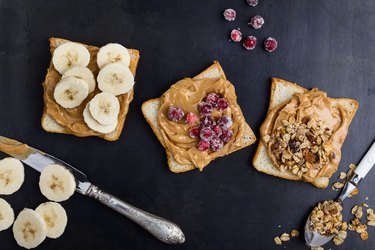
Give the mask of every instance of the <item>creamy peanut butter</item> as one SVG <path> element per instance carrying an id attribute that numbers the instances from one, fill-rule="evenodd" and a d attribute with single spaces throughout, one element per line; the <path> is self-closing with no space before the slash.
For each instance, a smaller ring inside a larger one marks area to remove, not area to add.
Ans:
<path id="1" fill-rule="evenodd" d="M 237 99 L 234 87 L 228 80 L 218 78 L 212 79 L 195 80 L 190 78 L 186 78 L 174 84 L 168 91 L 166 91 L 160 99 L 161 105 L 158 114 L 158 119 L 160 126 L 160 131 L 166 147 L 173 156 L 176 162 L 183 165 L 192 164 L 201 170 L 214 159 L 228 154 L 229 152 L 241 147 L 242 143 L 241 141 L 245 133 L 246 125 L 242 112 L 236 100 Z M 211 115 L 215 118 L 225 115 L 229 116 L 233 119 L 233 124 L 231 128 L 233 132 L 233 137 L 229 142 L 225 144 L 222 150 L 216 152 L 210 151 L 206 151 L 202 152 L 198 150 L 196 146 L 198 139 L 190 138 L 189 133 L 191 125 L 185 124 L 182 120 L 178 123 L 168 120 L 167 113 L 170 106 L 178 106 L 182 108 L 185 113 L 192 112 L 199 114 L 198 109 L 198 105 L 205 97 L 208 93 L 216 93 L 221 95 L 227 99 L 229 103 L 229 107 L 223 111 L 219 111 L 215 110 Z"/>
<path id="2" fill-rule="evenodd" d="M 14 140 L 0 136 L 0 151 L 19 159 L 24 159 L 28 157 L 28 155 L 34 152 L 34 150 L 30 148 L 27 144 L 23 144 L 15 140 Z"/>
<path id="3" fill-rule="evenodd" d="M 293 166 L 284 166 L 285 159 L 293 159 L 299 155 L 302 155 L 302 163 L 297 158 L 296 160 L 304 171 L 300 176 L 304 181 L 311 182 L 320 177 L 331 177 L 333 173 L 337 170 L 341 157 L 341 147 L 348 131 L 349 123 L 348 112 L 338 104 L 333 103 L 332 99 L 328 98 L 326 93 L 313 88 L 312 90 L 305 93 L 296 93 L 289 102 L 283 103 L 271 110 L 268 114 L 266 119 L 262 125 L 260 130 L 262 142 L 266 144 L 269 157 L 275 166 L 282 170 L 283 166 L 292 171 Z M 286 135 L 288 130 L 292 131 L 296 130 L 293 142 L 290 134 Z M 299 141 L 298 138 L 304 137 L 307 134 L 307 142 Z M 286 147 L 281 153 L 278 147 Z M 284 138 L 284 141 L 275 138 Z M 297 174 L 298 170 L 293 173 Z"/>

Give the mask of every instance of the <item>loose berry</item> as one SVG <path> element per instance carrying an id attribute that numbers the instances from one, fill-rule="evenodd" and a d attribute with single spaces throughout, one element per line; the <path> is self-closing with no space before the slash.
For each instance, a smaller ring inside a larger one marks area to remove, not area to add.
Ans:
<path id="1" fill-rule="evenodd" d="M 203 115 L 207 116 L 211 114 L 213 110 L 213 108 L 211 104 L 204 102 L 202 102 L 198 104 L 198 109 L 201 115 Z"/>
<path id="2" fill-rule="evenodd" d="M 211 149 L 214 151 L 220 151 L 224 146 L 224 142 L 219 138 L 213 138 L 210 142 Z"/>
<path id="3" fill-rule="evenodd" d="M 229 129 L 233 124 L 231 117 L 227 116 L 223 116 L 217 119 L 217 124 L 221 126 L 221 127 L 225 129 Z"/>
<path id="4" fill-rule="evenodd" d="M 211 128 L 207 127 L 203 127 L 205 128 L 202 128 L 199 135 L 201 140 L 208 141 L 209 141 L 213 138 L 214 134 L 214 132 Z"/>
<path id="5" fill-rule="evenodd" d="M 192 112 L 189 112 L 186 117 L 185 123 L 186 122 L 188 124 L 192 125 L 196 123 L 198 120 L 198 118 L 196 114 Z"/>
<path id="6" fill-rule="evenodd" d="M 223 141 L 227 143 L 228 142 L 230 141 L 233 135 L 233 132 L 230 130 L 224 130 L 223 129 L 222 134 L 220 137 Z"/>
<path id="7" fill-rule="evenodd" d="M 264 20 L 262 16 L 258 15 L 252 17 L 249 23 L 249 25 L 252 25 L 254 29 L 259 29 L 263 26 L 264 22 Z"/>
<path id="8" fill-rule="evenodd" d="M 222 110 L 226 110 L 224 109 L 228 108 L 229 104 L 226 98 L 219 98 L 217 102 L 217 109 Z"/>
<path id="9" fill-rule="evenodd" d="M 211 107 L 215 107 L 217 106 L 217 102 L 220 97 L 217 93 L 210 93 L 206 96 L 205 101 L 205 102 L 210 104 L 213 106 Z"/>
<path id="10" fill-rule="evenodd" d="M 226 9 L 223 13 L 224 18 L 228 21 L 234 21 L 236 17 L 236 11 L 233 9 L 227 8 L 229 9 Z"/>
<path id="11" fill-rule="evenodd" d="M 264 47 L 266 51 L 271 52 L 275 51 L 278 45 L 278 43 L 275 38 L 270 37 L 268 38 L 264 41 Z"/>
<path id="12" fill-rule="evenodd" d="M 189 135 L 191 138 L 195 138 L 194 139 L 199 137 L 200 129 L 198 126 L 196 126 L 189 129 Z"/>
<path id="13" fill-rule="evenodd" d="M 233 29 L 230 34 L 230 37 L 233 42 L 240 42 L 242 39 L 242 35 L 241 31 L 240 31 L 237 29 Z"/>
<path id="14" fill-rule="evenodd" d="M 249 5 L 253 7 L 254 7 L 258 4 L 259 0 L 247 0 L 248 5 Z"/>
<path id="15" fill-rule="evenodd" d="M 255 47 L 257 42 L 257 38 L 253 36 L 248 36 L 248 38 L 247 36 L 243 42 L 243 45 L 246 50 L 253 50 Z"/>
<path id="16" fill-rule="evenodd" d="M 211 116 L 203 116 L 201 119 L 201 125 L 204 127 L 211 127 L 216 124 L 214 120 Z"/>
<path id="17" fill-rule="evenodd" d="M 221 126 L 217 125 L 213 125 L 215 126 L 212 126 L 212 129 L 217 137 L 218 137 L 222 134 L 222 130 Z"/>
<path id="18" fill-rule="evenodd" d="M 197 144 L 197 147 L 199 151 L 204 151 L 208 150 L 210 146 L 210 142 L 201 140 L 201 142 L 200 140 Z"/>
<path id="19" fill-rule="evenodd" d="M 175 106 L 171 106 L 168 111 L 168 118 L 172 121 L 177 122 L 182 119 L 182 118 L 184 115 L 184 113 L 181 107 Z"/>

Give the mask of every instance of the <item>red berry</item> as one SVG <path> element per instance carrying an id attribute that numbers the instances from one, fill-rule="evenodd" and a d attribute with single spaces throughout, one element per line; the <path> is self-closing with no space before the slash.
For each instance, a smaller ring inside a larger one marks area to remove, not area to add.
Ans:
<path id="1" fill-rule="evenodd" d="M 228 108 L 229 104 L 226 98 L 219 98 L 217 102 L 217 109 L 222 110 L 226 110 L 224 109 Z"/>
<path id="2" fill-rule="evenodd" d="M 217 124 L 221 126 L 222 128 L 226 129 L 230 128 L 233 124 L 233 122 L 231 118 L 232 117 L 227 116 L 223 116 L 217 119 Z"/>
<path id="3" fill-rule="evenodd" d="M 212 117 L 210 116 L 203 116 L 201 119 L 201 125 L 204 127 L 210 127 L 216 124 Z"/>
<path id="4" fill-rule="evenodd" d="M 264 46 L 265 50 L 269 52 L 274 52 L 272 51 L 276 50 L 276 49 L 278 45 L 278 43 L 275 38 L 270 37 L 268 38 L 264 41 Z"/>
<path id="5" fill-rule="evenodd" d="M 242 39 L 242 33 L 237 29 L 233 29 L 230 34 L 230 37 L 233 42 L 240 42 Z"/>
<path id="6" fill-rule="evenodd" d="M 244 48 L 248 50 L 253 50 L 255 47 L 257 42 L 257 38 L 253 36 L 250 36 L 246 37 L 243 43 Z"/>
<path id="7" fill-rule="evenodd" d="M 227 143 L 228 142 L 229 142 L 233 135 L 233 132 L 230 130 L 224 130 L 223 129 L 222 134 L 220 137 L 223 141 Z"/>
<path id="8" fill-rule="evenodd" d="M 262 18 L 260 15 L 255 15 L 257 16 L 252 17 L 249 23 L 249 24 L 253 26 L 254 29 L 259 29 L 263 26 L 264 22 L 263 16 Z"/>
<path id="9" fill-rule="evenodd" d="M 177 122 L 182 119 L 182 118 L 184 115 L 184 113 L 181 107 L 175 106 L 171 106 L 168 111 L 168 118 L 172 121 Z"/>
<path id="10" fill-rule="evenodd" d="M 211 114 L 213 110 L 213 108 L 211 104 L 204 102 L 202 102 L 198 104 L 198 109 L 201 115 L 205 115 L 206 116 Z"/>
<path id="11" fill-rule="evenodd" d="M 195 138 L 194 139 L 199 137 L 200 129 L 198 126 L 196 126 L 189 129 L 189 135 L 191 138 Z"/>
<path id="12" fill-rule="evenodd" d="M 228 21 L 234 21 L 236 17 L 236 11 L 232 9 L 228 8 L 229 9 L 226 9 L 223 13 L 224 18 Z"/>
<path id="13" fill-rule="evenodd" d="M 221 126 L 217 125 L 213 125 L 215 126 L 212 126 L 212 129 L 217 137 L 218 137 L 222 134 L 222 130 Z"/>
<path id="14" fill-rule="evenodd" d="M 201 130 L 199 135 L 201 140 L 208 141 L 209 141 L 213 138 L 214 134 L 213 130 L 211 128 L 207 127 L 203 127 Z"/>
<path id="15" fill-rule="evenodd" d="M 224 146 L 224 142 L 219 138 L 213 138 L 210 142 L 211 149 L 214 151 L 220 151 Z"/>
<path id="16" fill-rule="evenodd" d="M 220 97 L 217 93 L 210 93 L 206 96 L 205 101 L 205 102 L 210 104 L 213 106 L 211 107 L 215 107 L 217 106 L 217 102 Z"/>
<path id="17" fill-rule="evenodd" d="M 204 151 L 208 150 L 210 146 L 210 142 L 201 140 L 201 142 L 200 140 L 197 144 L 197 147 L 199 151 Z"/>
<path id="18" fill-rule="evenodd" d="M 258 4 L 259 0 L 247 0 L 248 5 L 249 5 L 253 7 L 254 7 Z"/>
<path id="19" fill-rule="evenodd" d="M 192 112 L 189 112 L 186 117 L 185 123 L 186 122 L 188 124 L 192 125 L 196 123 L 198 120 L 198 118 L 196 114 Z"/>

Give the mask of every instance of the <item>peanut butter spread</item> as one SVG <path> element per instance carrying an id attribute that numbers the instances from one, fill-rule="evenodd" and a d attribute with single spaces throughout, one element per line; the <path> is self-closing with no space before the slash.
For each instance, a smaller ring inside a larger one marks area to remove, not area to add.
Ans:
<path id="1" fill-rule="evenodd" d="M 218 78 L 210 79 L 196 80 L 189 78 L 185 78 L 172 86 L 160 99 L 160 108 L 158 112 L 158 121 L 160 125 L 160 131 L 162 135 L 166 149 L 170 152 L 177 163 L 184 165 L 192 164 L 201 170 L 213 160 L 218 157 L 226 155 L 230 152 L 242 146 L 242 139 L 244 135 L 246 126 L 246 122 L 239 106 L 236 100 L 236 96 L 234 86 L 227 80 Z M 198 115 L 198 105 L 208 93 L 218 93 L 229 101 L 229 107 L 223 111 L 216 110 L 211 114 L 215 118 L 225 115 L 231 117 L 233 122 L 231 129 L 233 133 L 232 139 L 224 145 L 223 149 L 219 151 L 199 151 L 196 146 L 198 139 L 194 139 L 189 136 L 189 130 L 192 125 L 185 124 L 182 120 L 178 123 L 168 120 L 167 113 L 170 106 L 179 106 L 186 112 L 193 112 Z"/>
<path id="2" fill-rule="evenodd" d="M 273 164 L 282 171 L 289 171 L 296 175 L 305 181 L 312 182 L 320 177 L 331 177 L 333 173 L 337 170 L 341 157 L 341 148 L 347 133 L 350 121 L 349 122 L 348 113 L 345 109 L 328 97 L 326 93 L 313 88 L 312 90 L 305 93 L 296 93 L 289 102 L 283 103 L 276 107 L 268 113 L 267 117 L 261 127 L 260 131 L 263 143 L 266 143 L 268 154 Z"/>
<path id="3" fill-rule="evenodd" d="M 43 82 L 44 90 L 44 94 L 45 112 L 56 120 L 56 122 L 65 128 L 66 132 L 82 137 L 89 136 L 96 136 L 101 134 L 92 130 L 86 125 L 83 119 L 83 111 L 86 105 L 94 96 L 100 92 L 97 86 L 93 92 L 89 94 L 87 98 L 76 108 L 68 109 L 62 107 L 54 100 L 54 90 L 57 84 L 60 80 L 61 76 L 51 62 L 44 84 Z M 120 103 L 120 110 L 118 118 L 119 123 L 118 124 L 116 130 L 122 129 L 129 107 L 129 103 L 133 100 L 133 89 L 127 93 L 117 96 Z M 96 56 L 99 48 L 94 46 L 83 45 L 90 51 L 90 61 L 88 67 L 93 73 L 96 79 L 99 70 L 96 60 Z M 128 49 L 131 59 L 129 68 L 135 76 L 139 55 L 138 51 L 130 49 Z M 56 48 L 56 47 L 51 44 L 51 56 Z"/>
<path id="4" fill-rule="evenodd" d="M 34 150 L 30 148 L 27 144 L 23 144 L 17 141 L 0 136 L 0 151 L 10 155 L 16 158 L 21 159 L 27 158 L 29 154 L 33 153 L 35 151 Z"/>

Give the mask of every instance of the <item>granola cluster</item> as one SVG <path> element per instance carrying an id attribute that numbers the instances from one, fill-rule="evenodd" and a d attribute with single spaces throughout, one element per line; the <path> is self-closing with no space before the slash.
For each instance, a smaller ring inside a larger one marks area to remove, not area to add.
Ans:
<path id="1" fill-rule="evenodd" d="M 314 230 L 323 235 L 338 234 L 340 230 L 343 223 L 342 219 L 343 219 L 341 212 L 343 208 L 340 203 L 335 201 L 329 200 L 318 204 L 313 210 L 311 214 L 311 229 Z"/>
<path id="2" fill-rule="evenodd" d="M 300 236 L 299 235 L 299 231 L 294 229 L 289 233 L 284 233 L 279 236 L 274 237 L 274 241 L 276 245 L 282 245 L 282 243 L 288 241 L 292 238 Z"/>

